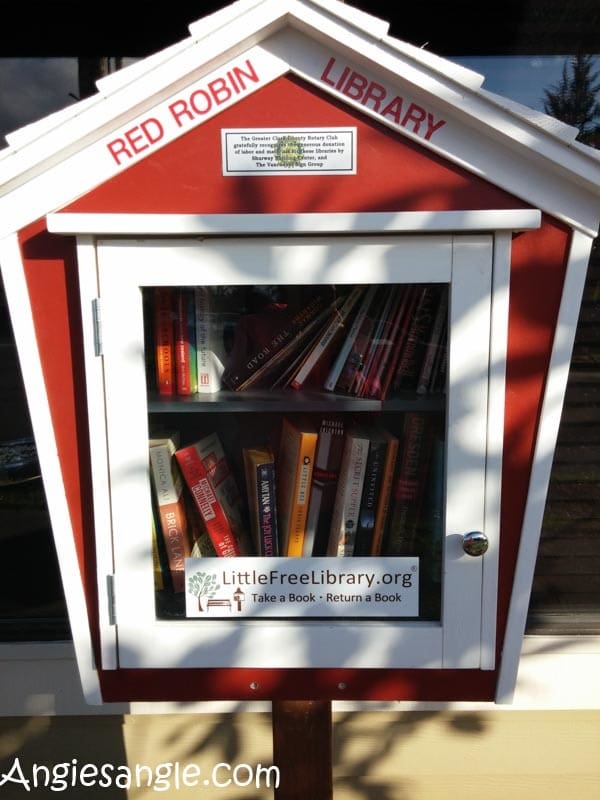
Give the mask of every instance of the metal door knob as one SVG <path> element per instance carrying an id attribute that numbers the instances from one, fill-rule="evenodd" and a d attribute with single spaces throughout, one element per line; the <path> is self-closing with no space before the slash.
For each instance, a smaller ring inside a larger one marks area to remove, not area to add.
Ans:
<path id="1" fill-rule="evenodd" d="M 485 533 L 478 531 L 473 531 L 464 534 L 462 544 L 464 552 L 468 555 L 475 557 L 482 556 L 488 549 L 489 545 L 489 541 Z"/>

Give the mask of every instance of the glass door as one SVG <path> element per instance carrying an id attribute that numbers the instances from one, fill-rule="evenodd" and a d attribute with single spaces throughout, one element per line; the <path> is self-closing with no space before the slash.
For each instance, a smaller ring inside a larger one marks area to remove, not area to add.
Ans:
<path id="1" fill-rule="evenodd" d="M 464 552 L 465 534 L 484 530 L 493 236 L 350 236 L 331 237 L 212 238 L 203 240 L 104 240 L 97 243 L 98 282 L 102 324 L 102 389 L 104 394 L 111 553 L 119 666 L 128 667 L 216 666 L 297 667 L 480 667 L 485 607 L 484 559 Z"/>

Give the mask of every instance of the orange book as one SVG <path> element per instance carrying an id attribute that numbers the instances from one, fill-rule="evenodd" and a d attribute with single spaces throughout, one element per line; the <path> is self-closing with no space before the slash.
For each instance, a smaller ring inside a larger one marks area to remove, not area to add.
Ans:
<path id="1" fill-rule="evenodd" d="M 381 554 L 385 530 L 389 512 L 393 482 L 399 447 L 399 438 L 393 437 L 388 444 L 383 472 L 383 478 L 379 498 L 377 503 L 375 521 L 371 546 L 371 555 L 376 556 Z"/>
<path id="2" fill-rule="evenodd" d="M 315 455 L 319 430 L 309 421 L 293 422 L 287 418 L 283 419 L 280 443 L 276 464 L 277 486 L 277 503 L 280 544 L 279 553 L 284 556 L 302 557 Z"/>

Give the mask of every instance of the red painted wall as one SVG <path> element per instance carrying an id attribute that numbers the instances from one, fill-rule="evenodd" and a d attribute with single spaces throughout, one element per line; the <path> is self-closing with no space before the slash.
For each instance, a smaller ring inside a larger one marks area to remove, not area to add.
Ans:
<path id="1" fill-rule="evenodd" d="M 151 213 L 281 213 L 442 210 L 524 208 L 527 204 L 324 95 L 294 78 L 281 78 L 78 199 L 63 210 L 71 212 Z M 499 624 L 499 646 L 502 641 L 524 508 L 538 420 L 560 299 L 570 236 L 569 228 L 544 216 L 542 229 L 515 236 L 512 263 L 503 492 Z M 85 400 L 73 240 L 47 234 L 41 222 L 20 233 L 22 249 L 42 363 L 78 550 L 92 618 L 96 609 L 89 475 L 89 461 L 84 418 Z M 101 671 L 101 681 L 105 700 L 248 698 L 347 698 L 448 700 L 457 699 L 494 699 L 496 672 L 416 670 L 235 670 L 135 670 Z M 358 173 L 347 177 L 310 175 L 222 177 L 219 133 L 223 127 L 319 127 L 356 125 L 358 138 Z"/>

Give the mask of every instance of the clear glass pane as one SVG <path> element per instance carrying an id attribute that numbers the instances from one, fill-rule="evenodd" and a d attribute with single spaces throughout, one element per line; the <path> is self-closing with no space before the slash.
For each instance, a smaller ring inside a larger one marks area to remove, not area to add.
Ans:
<path id="1" fill-rule="evenodd" d="M 409 615 L 415 619 L 440 620 L 444 496 L 448 285 L 386 285 L 371 286 L 323 285 L 298 286 L 156 287 L 144 289 L 145 335 L 150 442 L 150 471 L 154 502 L 153 527 L 159 617 L 185 616 L 184 558 L 227 557 L 372 558 L 380 567 L 404 557 L 419 559 L 418 609 Z M 219 614 L 217 591 L 205 585 L 193 589 L 211 601 L 211 613 Z M 386 588 L 386 616 L 404 617 L 400 607 L 394 612 L 394 593 Z M 378 616 L 382 605 L 374 603 L 372 616 Z"/>

